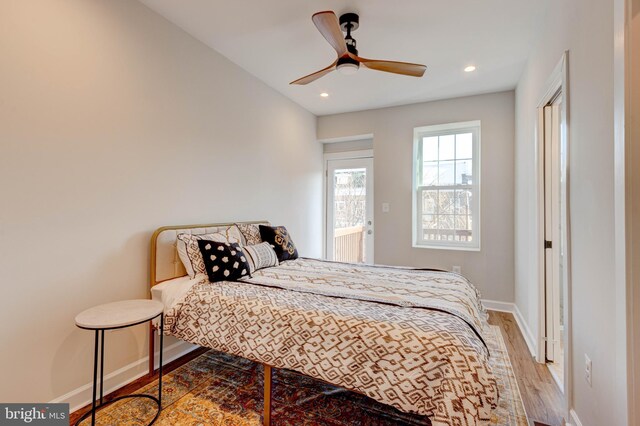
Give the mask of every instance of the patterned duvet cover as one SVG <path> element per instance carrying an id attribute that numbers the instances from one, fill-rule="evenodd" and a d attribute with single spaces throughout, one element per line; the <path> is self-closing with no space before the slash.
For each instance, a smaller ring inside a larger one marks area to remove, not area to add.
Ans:
<path id="1" fill-rule="evenodd" d="M 490 355 L 482 337 L 487 318 L 476 289 L 463 277 L 453 273 L 380 266 L 356 265 L 302 258 L 284 262 L 279 266 L 256 271 L 253 276 L 238 282 L 209 283 L 206 276 L 165 312 L 165 329 L 167 333 L 186 341 L 281 368 L 293 370 L 363 394 L 404 411 L 428 416 L 433 425 L 480 425 L 488 422 L 499 397 L 496 382 L 490 370 L 488 359 Z"/>

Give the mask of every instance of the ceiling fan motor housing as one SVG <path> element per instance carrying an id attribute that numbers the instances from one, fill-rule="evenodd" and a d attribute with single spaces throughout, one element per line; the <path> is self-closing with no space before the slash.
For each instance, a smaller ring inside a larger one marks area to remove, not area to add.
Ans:
<path id="1" fill-rule="evenodd" d="M 358 60 L 354 59 L 349 56 L 346 56 L 339 58 L 336 65 L 339 70 L 343 65 L 349 65 L 354 66 L 359 69 L 360 62 Z"/>
<path id="2" fill-rule="evenodd" d="M 359 15 L 355 13 L 346 13 L 341 15 L 339 19 L 340 27 L 343 32 L 356 31 L 359 27 Z"/>

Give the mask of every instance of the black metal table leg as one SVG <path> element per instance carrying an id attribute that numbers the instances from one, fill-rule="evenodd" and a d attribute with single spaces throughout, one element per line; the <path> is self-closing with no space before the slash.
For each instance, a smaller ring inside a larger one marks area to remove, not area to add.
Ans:
<path id="1" fill-rule="evenodd" d="M 98 344 L 99 330 L 95 330 L 94 361 L 93 381 L 92 394 L 92 411 L 91 409 L 92 426 L 96 425 L 95 424 L 96 404 L 97 375 L 98 355 Z"/>
<path id="2" fill-rule="evenodd" d="M 103 405 L 103 389 L 104 369 L 104 336 L 105 330 L 101 330 L 100 357 L 100 406 Z"/>
<path id="3" fill-rule="evenodd" d="M 164 324 L 164 314 L 162 313 L 160 317 L 160 343 L 159 366 L 159 377 L 158 396 L 160 407 L 160 411 L 162 408 L 162 385 L 163 363 L 163 346 Z"/>
<path id="4" fill-rule="evenodd" d="M 79 424 L 90 416 L 91 418 L 91 425 L 95 426 L 96 422 L 96 414 L 97 410 L 105 406 L 125 398 L 144 398 L 149 399 L 156 403 L 158 408 L 157 413 L 147 426 L 151 426 L 158 418 L 162 409 L 162 402 L 161 404 L 162 392 L 163 354 L 164 317 L 163 312 L 154 318 L 160 317 L 160 347 L 158 387 L 158 397 L 145 394 L 136 394 L 120 396 L 104 403 L 103 399 L 104 384 L 103 386 L 104 376 L 104 335 L 105 329 L 95 329 L 94 358 L 92 396 L 92 408 L 76 421 L 75 426 Z M 97 405 L 98 397 L 97 392 L 98 384 L 98 363 L 100 363 L 100 403 Z M 125 328 L 123 327 L 109 328 L 112 329 Z M 131 324 L 136 325 L 141 323 Z"/>

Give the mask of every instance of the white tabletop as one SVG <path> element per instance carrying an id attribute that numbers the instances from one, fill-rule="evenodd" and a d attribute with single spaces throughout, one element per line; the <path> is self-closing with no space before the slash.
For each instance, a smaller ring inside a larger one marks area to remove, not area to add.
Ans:
<path id="1" fill-rule="evenodd" d="M 90 329 L 105 329 L 123 327 L 149 320 L 159 315 L 164 309 L 164 305 L 157 301 L 146 299 L 138 299 L 136 300 L 127 300 L 109 303 L 93 307 L 82 312 L 76 316 L 75 322 L 78 327 Z"/>

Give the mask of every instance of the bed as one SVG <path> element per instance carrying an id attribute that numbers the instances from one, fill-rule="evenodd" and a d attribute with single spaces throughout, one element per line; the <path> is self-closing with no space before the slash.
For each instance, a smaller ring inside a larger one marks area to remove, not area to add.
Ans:
<path id="1" fill-rule="evenodd" d="M 406 412 L 428 416 L 433 425 L 480 425 L 488 422 L 498 399 L 497 383 L 489 367 L 490 354 L 482 337 L 487 318 L 477 291 L 464 277 L 450 272 L 372 265 L 357 265 L 303 258 L 284 261 L 280 265 L 256 271 L 252 276 L 236 281 L 211 284 L 204 274 L 189 278 L 177 254 L 176 239 L 180 233 L 207 234 L 216 229 L 234 224 L 221 224 L 163 227 L 154 232 L 151 244 L 151 296 L 165 303 L 165 332 L 185 341 L 259 362 L 265 366 L 264 425 L 270 425 L 272 368 L 288 369 L 362 394 Z M 150 371 L 154 364 L 150 356 Z"/>

